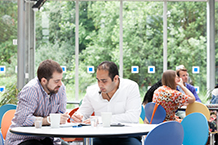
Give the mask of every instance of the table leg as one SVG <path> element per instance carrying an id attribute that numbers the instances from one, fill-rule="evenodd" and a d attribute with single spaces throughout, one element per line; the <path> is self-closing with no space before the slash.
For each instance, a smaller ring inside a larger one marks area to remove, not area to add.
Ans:
<path id="1" fill-rule="evenodd" d="M 210 133 L 210 145 L 213 145 L 213 135 L 214 134 Z"/>
<path id="2" fill-rule="evenodd" d="M 93 145 L 93 138 L 84 138 L 83 143 L 85 145 Z"/>

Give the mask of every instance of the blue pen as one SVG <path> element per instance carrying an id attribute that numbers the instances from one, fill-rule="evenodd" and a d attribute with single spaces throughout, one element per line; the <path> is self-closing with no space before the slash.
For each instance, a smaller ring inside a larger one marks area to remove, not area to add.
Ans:
<path id="1" fill-rule="evenodd" d="M 75 121 L 70 117 L 68 118 L 72 121 Z M 65 114 L 61 111 L 58 111 L 63 114 Z"/>

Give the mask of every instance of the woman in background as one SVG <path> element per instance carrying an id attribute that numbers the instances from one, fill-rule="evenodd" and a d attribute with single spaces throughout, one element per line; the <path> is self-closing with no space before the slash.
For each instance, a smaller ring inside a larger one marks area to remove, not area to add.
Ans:
<path id="1" fill-rule="evenodd" d="M 162 84 L 164 85 L 155 90 L 153 98 L 153 102 L 160 104 L 166 111 L 166 116 L 165 121 L 174 120 L 181 122 L 181 119 L 178 119 L 175 114 L 176 110 L 181 107 L 188 104 L 188 103 L 192 103 L 195 101 L 195 97 L 194 96 L 183 84 L 183 83 L 182 79 L 177 76 L 175 71 L 171 70 L 168 70 L 164 72 L 162 76 Z M 185 93 L 186 94 L 183 94 L 180 92 L 176 90 L 176 86 L 179 85 Z"/>

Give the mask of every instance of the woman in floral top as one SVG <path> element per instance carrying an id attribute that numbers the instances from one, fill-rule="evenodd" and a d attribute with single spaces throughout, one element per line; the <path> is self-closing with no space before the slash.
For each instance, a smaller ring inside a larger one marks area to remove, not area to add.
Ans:
<path id="1" fill-rule="evenodd" d="M 153 98 L 153 102 L 158 103 L 166 110 L 166 116 L 165 121 L 174 120 L 181 122 L 181 120 L 177 119 L 176 118 L 175 113 L 178 108 L 184 106 L 182 105 L 187 105 L 187 103 L 192 103 L 195 101 L 195 97 L 194 96 L 183 84 L 183 83 L 182 79 L 177 76 L 175 71 L 171 70 L 168 70 L 164 72 L 162 76 L 162 84 L 164 85 L 155 90 Z M 179 85 L 185 93 L 186 94 L 183 94 L 180 92 L 176 90 L 176 86 Z"/>

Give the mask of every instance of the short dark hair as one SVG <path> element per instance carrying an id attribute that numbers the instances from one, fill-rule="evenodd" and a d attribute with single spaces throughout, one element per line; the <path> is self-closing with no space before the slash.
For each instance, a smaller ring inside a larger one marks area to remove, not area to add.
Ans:
<path id="1" fill-rule="evenodd" d="M 98 65 L 97 70 L 107 70 L 109 72 L 109 76 L 113 82 L 114 77 L 117 75 L 119 76 L 118 68 L 116 64 L 113 62 L 108 61 L 104 61 Z"/>
<path id="2" fill-rule="evenodd" d="M 146 93 L 143 100 L 142 104 L 147 104 L 148 102 L 152 102 L 154 92 L 158 87 L 162 86 L 162 84 L 161 80 L 162 82 L 161 78 L 158 82 L 151 86 L 147 92 Z"/>
<path id="3" fill-rule="evenodd" d="M 181 72 L 179 71 L 186 71 L 187 73 L 187 69 L 186 68 L 183 68 L 176 70 L 177 77 L 178 75 L 180 77 L 179 73 Z"/>
<path id="4" fill-rule="evenodd" d="M 58 63 L 53 60 L 48 60 L 50 59 L 46 60 L 45 60 L 41 62 L 38 68 L 37 72 L 37 76 L 40 82 L 41 82 L 41 79 L 44 78 L 48 80 L 49 81 L 52 77 L 52 76 L 55 71 L 59 73 L 62 73 L 63 71 L 61 67 Z"/>
<path id="5" fill-rule="evenodd" d="M 162 84 L 171 88 L 172 89 L 176 89 L 176 85 L 175 81 L 176 73 L 174 70 L 168 70 L 164 72 L 162 76 Z"/>

